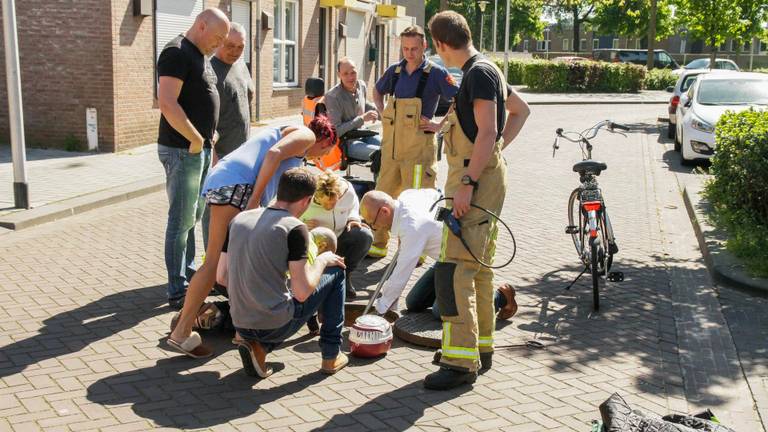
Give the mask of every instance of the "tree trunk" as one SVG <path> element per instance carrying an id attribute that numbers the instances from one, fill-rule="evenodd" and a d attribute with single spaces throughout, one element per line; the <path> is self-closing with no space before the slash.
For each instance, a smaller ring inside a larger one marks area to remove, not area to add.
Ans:
<path id="1" fill-rule="evenodd" d="M 648 33 L 647 38 L 647 61 L 646 65 L 648 70 L 650 70 L 654 67 L 655 59 L 655 55 L 654 50 L 655 46 L 657 17 L 657 0 L 651 0 L 651 5 L 650 12 Z"/>
<path id="2" fill-rule="evenodd" d="M 579 16 L 579 12 L 577 8 L 573 8 L 573 35 L 572 46 L 575 53 L 579 53 L 580 27 L 581 21 Z"/>
<path id="3" fill-rule="evenodd" d="M 449 9 L 448 2 L 448 0 L 440 0 L 439 11 L 444 11 Z"/>

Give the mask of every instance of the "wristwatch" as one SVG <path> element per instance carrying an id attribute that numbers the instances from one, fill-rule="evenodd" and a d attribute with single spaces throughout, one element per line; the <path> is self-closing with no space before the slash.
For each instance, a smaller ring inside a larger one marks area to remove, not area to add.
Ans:
<path id="1" fill-rule="evenodd" d="M 461 177 L 461 183 L 464 185 L 471 185 L 476 190 L 479 186 L 478 182 L 473 180 L 469 175 L 465 175 Z"/>

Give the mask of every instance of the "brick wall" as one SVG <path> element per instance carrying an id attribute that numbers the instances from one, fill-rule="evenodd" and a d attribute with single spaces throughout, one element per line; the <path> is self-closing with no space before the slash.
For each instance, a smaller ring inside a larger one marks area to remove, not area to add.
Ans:
<path id="1" fill-rule="evenodd" d="M 103 0 L 78 0 L 76 8 L 70 0 L 26 0 L 16 2 L 17 26 L 18 30 L 26 143 L 32 147 L 54 147 L 63 148 L 66 136 L 74 136 L 80 143 L 82 149 L 86 146 L 85 112 L 87 107 L 94 107 L 98 110 L 99 144 L 101 151 L 112 151 L 114 147 L 114 112 L 112 104 L 113 73 L 110 19 L 111 13 L 110 3 Z M 0 140 L 9 142 L 5 67 L 0 67 Z M 4 61 L 4 47 L 0 45 L 0 52 Z"/>
<path id="2" fill-rule="evenodd" d="M 155 100 L 154 31 L 154 21 L 152 16 L 140 17 L 133 16 L 133 0 L 112 0 L 112 41 L 114 64 L 114 86 L 116 122 L 115 139 L 119 151 L 156 141 L 160 114 Z"/>

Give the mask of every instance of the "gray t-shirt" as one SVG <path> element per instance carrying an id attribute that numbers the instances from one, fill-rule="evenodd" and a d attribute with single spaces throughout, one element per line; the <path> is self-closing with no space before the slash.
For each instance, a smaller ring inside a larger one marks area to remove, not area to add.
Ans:
<path id="1" fill-rule="evenodd" d="M 231 222 L 225 248 L 228 255 L 228 289 L 230 300 L 232 319 L 235 327 L 246 329 L 273 329 L 281 327 L 290 321 L 294 312 L 293 298 L 287 283 L 289 262 L 307 259 L 307 250 L 309 235 L 306 225 L 285 210 L 273 208 L 261 208 L 240 213 Z"/>
<path id="2" fill-rule="evenodd" d="M 248 139 L 250 128 L 250 103 L 254 90 L 254 85 L 246 65 L 243 61 L 239 60 L 231 65 L 224 62 L 214 56 L 210 62 L 218 78 L 217 87 L 220 99 L 219 118 L 217 129 L 220 138 L 215 147 L 219 157 L 223 157 L 237 148 Z"/>
<path id="3" fill-rule="evenodd" d="M 337 84 L 327 92 L 324 99 L 330 119 L 336 128 L 339 136 L 342 136 L 348 132 L 362 127 L 364 124 L 363 115 L 366 111 L 375 110 L 375 106 L 366 102 L 367 87 L 364 81 L 359 80 L 356 92 L 352 93 L 346 90 L 341 83 Z"/>

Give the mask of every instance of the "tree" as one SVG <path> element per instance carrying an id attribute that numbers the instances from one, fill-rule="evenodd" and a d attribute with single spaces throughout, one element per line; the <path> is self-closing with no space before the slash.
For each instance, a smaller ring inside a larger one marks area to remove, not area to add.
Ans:
<path id="1" fill-rule="evenodd" d="M 677 11 L 677 18 L 679 23 L 687 28 L 689 35 L 703 40 L 712 50 L 710 57 L 710 67 L 714 67 L 715 62 L 716 48 L 725 42 L 729 37 L 742 42 L 762 33 L 761 25 L 766 19 L 766 7 L 765 0 L 678 0 Z"/>
<path id="2" fill-rule="evenodd" d="M 575 42 L 580 40 L 580 32 L 581 24 L 591 22 L 591 18 L 596 9 L 604 1 L 600 0 L 553 0 L 546 8 L 560 21 L 568 21 L 572 23 L 573 29 L 574 51 L 579 52 L 580 46 Z"/>
<path id="3" fill-rule="evenodd" d="M 660 40 L 672 34 L 673 29 L 672 12 L 669 0 L 604 0 L 597 8 L 591 23 L 600 33 L 609 34 L 615 34 L 630 37 L 647 37 L 648 59 L 647 65 L 649 69 L 653 67 L 654 57 L 653 53 L 655 41 Z"/>
<path id="4" fill-rule="evenodd" d="M 529 35 L 540 38 L 544 25 L 541 19 L 544 4 L 542 0 L 510 0 L 510 46 L 515 45 L 519 40 L 521 35 Z M 459 1 L 455 0 L 448 4 L 448 9 L 456 11 L 466 18 L 473 36 L 475 47 L 480 48 L 480 27 L 481 21 L 476 1 Z M 497 46 L 504 47 L 504 33 L 506 13 L 506 0 L 498 0 L 497 27 Z M 493 34 L 491 30 L 493 18 L 492 7 L 486 9 L 485 16 L 485 23 L 486 27 L 483 33 L 483 47 L 492 47 Z M 443 4 L 447 0 L 427 0 L 425 4 L 425 19 L 427 23 L 433 15 L 442 10 Z"/>

